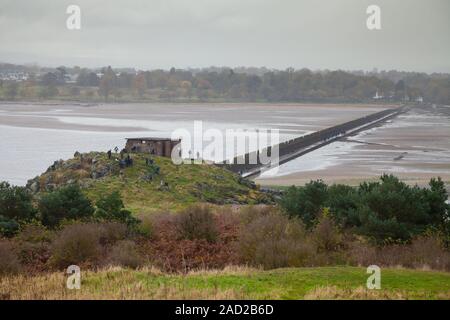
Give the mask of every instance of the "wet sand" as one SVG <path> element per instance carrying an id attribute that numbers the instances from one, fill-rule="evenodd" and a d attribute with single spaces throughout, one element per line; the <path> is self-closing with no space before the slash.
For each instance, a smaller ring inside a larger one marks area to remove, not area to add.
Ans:
<path id="1" fill-rule="evenodd" d="M 200 120 L 213 123 L 242 124 L 244 129 L 251 127 L 277 128 L 286 133 L 299 134 L 318 130 L 386 109 L 394 107 L 389 105 L 384 106 L 365 104 L 346 105 L 328 104 L 214 104 L 207 103 L 203 104 L 102 104 L 91 106 L 84 106 L 67 104 L 57 105 L 22 104 L 18 103 L 10 104 L 0 103 L 0 125 L 35 128 L 94 131 L 144 131 L 153 130 L 158 131 L 158 126 L 152 127 L 156 122 L 172 123 L 189 122 Z"/>
<path id="2" fill-rule="evenodd" d="M 410 184 L 426 185 L 430 178 L 439 176 L 445 181 L 450 183 L 450 107 L 429 108 L 421 107 L 412 110 L 380 126 L 322 148 L 282 166 L 276 175 L 264 174 L 255 180 L 261 185 L 303 185 L 311 180 L 322 179 L 329 183 L 337 183 L 356 184 L 369 179 L 377 179 L 382 173 L 393 174 Z"/>

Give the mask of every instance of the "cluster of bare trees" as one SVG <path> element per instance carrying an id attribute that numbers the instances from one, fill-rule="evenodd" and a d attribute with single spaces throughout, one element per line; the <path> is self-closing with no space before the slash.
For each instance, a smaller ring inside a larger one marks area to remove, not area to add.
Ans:
<path id="1" fill-rule="evenodd" d="M 290 68 L 282 71 L 276 70 L 243 68 L 245 69 L 213 68 L 194 70 L 184 70 L 180 69 L 141 71 L 137 72 L 132 69 L 114 69 L 110 66 L 97 70 L 59 67 L 36 76 L 31 75 L 25 83 L 20 86 L 14 83 L 0 83 L 0 92 L 5 99 L 13 99 L 18 96 L 30 97 L 36 95 L 45 99 L 58 95 L 58 88 L 66 86 L 70 88 L 65 91 L 72 96 L 78 96 L 82 92 L 88 98 L 95 95 L 100 96 L 107 100 L 112 96 L 117 100 L 124 95 L 133 96 L 142 100 L 163 99 L 242 101 L 297 102 L 305 101 L 318 102 L 357 102 L 371 100 L 375 97 L 380 100 L 389 101 L 418 100 L 433 103 L 450 104 L 450 75 L 440 74 L 407 73 L 394 71 L 380 72 L 313 71 L 306 69 L 297 70 Z"/>

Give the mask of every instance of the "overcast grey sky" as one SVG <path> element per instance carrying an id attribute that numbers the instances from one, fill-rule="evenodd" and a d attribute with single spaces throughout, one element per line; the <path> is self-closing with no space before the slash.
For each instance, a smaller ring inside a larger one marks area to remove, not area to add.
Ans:
<path id="1" fill-rule="evenodd" d="M 107 65 L 148 69 L 175 67 L 179 68 L 217 66 L 251 66 L 283 69 L 287 67 L 318 69 L 370 70 L 374 68 L 434 72 L 450 72 L 450 0 L 170 0 L 129 0 L 123 1 L 97 0 L 0 0 L 0 62 L 27 63 L 35 62 L 41 65 L 77 65 L 91 67 Z M 366 27 L 366 7 L 374 3 L 381 7 L 382 31 L 369 31 Z M 71 3 L 81 6 L 81 30 L 70 31 L 66 27 L 66 9 Z"/>

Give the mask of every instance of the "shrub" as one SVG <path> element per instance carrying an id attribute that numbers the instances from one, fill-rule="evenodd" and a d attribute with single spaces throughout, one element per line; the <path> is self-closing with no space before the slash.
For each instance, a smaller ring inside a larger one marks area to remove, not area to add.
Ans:
<path id="1" fill-rule="evenodd" d="M 136 268 L 142 264 L 142 259 L 137 250 L 136 245 L 133 241 L 127 240 L 123 240 L 117 242 L 112 248 L 108 256 L 109 263 L 115 266 L 121 266 L 125 267 Z"/>
<path id="2" fill-rule="evenodd" d="M 36 211 L 32 205 L 32 197 L 30 193 L 23 187 L 12 186 L 6 182 L 0 182 L 0 215 L 7 219 L 13 219 L 17 221 L 27 221 L 31 219 L 36 216 Z"/>
<path id="3" fill-rule="evenodd" d="M 331 217 L 327 214 L 325 209 L 325 212 L 319 219 L 317 224 L 312 231 L 312 236 L 315 243 L 318 251 L 325 252 L 331 252 L 338 251 L 342 247 L 343 243 L 343 237 L 335 223 Z"/>
<path id="4" fill-rule="evenodd" d="M 433 269 L 446 270 L 450 270 L 450 253 L 447 248 L 444 247 L 443 242 L 439 237 L 435 236 L 419 236 L 412 240 L 411 245 L 411 258 L 412 262 L 411 266 L 415 268 L 419 268 L 427 266 Z"/>
<path id="5" fill-rule="evenodd" d="M 223 268 L 228 265 L 236 265 L 238 262 L 235 247 L 233 244 L 237 236 L 237 230 L 239 227 L 239 220 L 236 215 L 230 215 L 225 210 L 219 214 L 214 213 L 213 217 L 215 221 L 213 228 L 215 236 L 215 241 L 207 241 L 201 232 L 199 236 L 196 230 L 197 238 L 193 239 L 189 239 L 181 237 L 179 227 L 180 223 L 179 216 L 182 213 L 156 213 L 148 216 L 148 220 L 151 222 L 153 235 L 150 239 L 145 237 L 141 237 L 137 239 L 140 249 L 146 260 L 151 261 L 152 264 L 165 271 L 170 272 L 186 272 L 190 270 L 203 269 L 218 269 Z"/>
<path id="6" fill-rule="evenodd" d="M 63 219 L 72 220 L 93 217 L 94 209 L 89 199 L 85 196 L 77 185 L 70 185 L 42 196 L 38 206 L 41 214 L 42 222 L 44 225 L 52 227 L 57 226 Z"/>
<path id="7" fill-rule="evenodd" d="M 48 230 L 45 226 L 38 222 L 32 222 L 21 225 L 20 230 L 15 239 L 17 241 L 24 241 L 36 243 L 39 242 L 50 242 L 52 238 L 52 232 Z"/>
<path id="8" fill-rule="evenodd" d="M 45 269 L 45 265 L 50 255 L 50 245 L 53 234 L 43 226 L 37 223 L 30 223 L 28 224 L 22 225 L 19 232 L 14 239 L 14 240 L 17 245 L 18 256 L 22 264 L 27 266 L 29 270 L 26 271 L 37 271 Z"/>
<path id="9" fill-rule="evenodd" d="M 450 231 L 447 227 L 450 227 L 450 204 L 447 204 L 448 196 L 447 190 L 444 183 L 440 178 L 436 179 L 432 178 L 429 183 L 429 189 L 426 189 L 426 193 L 425 197 L 426 201 L 429 205 L 430 213 L 434 215 L 433 219 L 434 219 L 437 224 L 443 224 L 443 231 Z M 450 234 L 446 235 L 450 236 Z"/>
<path id="10" fill-rule="evenodd" d="M 420 234 L 430 227 L 442 229 L 446 220 L 445 205 L 445 201 L 447 197 L 447 193 L 441 180 L 431 179 L 429 188 L 410 187 L 392 175 L 384 175 L 380 178 L 381 182 L 365 183 L 359 187 L 359 193 L 361 197 L 360 214 L 361 219 L 358 231 L 372 238 L 379 243 L 388 239 L 399 240 L 408 240 L 415 236 Z"/>
<path id="11" fill-rule="evenodd" d="M 329 197 L 325 205 L 329 208 L 332 215 L 336 222 L 337 222 L 344 228 L 348 228 L 360 225 L 360 219 L 358 211 L 360 204 L 360 196 L 358 192 L 357 188 L 345 185 L 333 185 L 328 188 Z"/>
<path id="12" fill-rule="evenodd" d="M 19 273 L 21 266 L 19 260 L 12 244 L 8 241 L 0 240 L 0 275 L 12 274 Z"/>
<path id="13" fill-rule="evenodd" d="M 289 188 L 280 201 L 280 205 L 289 216 L 300 218 L 308 227 L 312 226 L 320 211 L 328 197 L 327 186 L 322 180 L 317 180 L 306 184 L 304 187 L 297 187 L 293 186 Z"/>
<path id="14" fill-rule="evenodd" d="M 128 228 L 126 224 L 112 221 L 113 222 L 107 222 L 92 224 L 98 228 L 100 237 L 99 240 L 101 245 L 108 245 L 113 244 L 118 241 L 126 239 L 128 236 L 129 232 Z"/>
<path id="15" fill-rule="evenodd" d="M 137 228 L 138 233 L 143 236 L 150 239 L 155 238 L 155 228 L 154 224 L 155 224 L 154 220 L 155 220 L 152 216 L 148 215 L 142 215 L 138 217 L 138 218 L 140 222 Z"/>
<path id="16" fill-rule="evenodd" d="M 445 202 L 447 198 L 447 193 L 443 182 L 439 179 L 431 179 L 429 188 L 410 187 L 392 175 L 382 175 L 379 182 L 362 183 L 358 188 L 340 185 L 328 187 L 321 181 L 313 181 L 303 187 L 291 187 L 281 198 L 280 205 L 284 212 L 291 216 L 300 218 L 310 229 L 316 222 L 322 209 L 328 207 L 335 221 L 343 228 L 351 228 L 357 233 L 368 237 L 379 244 L 388 241 L 409 240 L 413 237 L 418 235 L 431 228 L 445 232 L 448 237 L 450 230 L 448 211 L 448 206 Z"/>
<path id="17" fill-rule="evenodd" d="M 390 267 L 397 266 L 401 266 L 407 268 L 430 268 L 436 270 L 450 270 L 450 252 L 444 247 L 443 242 L 440 237 L 433 235 L 427 236 L 420 236 L 413 238 L 410 244 L 392 244 L 380 246 L 374 246 L 359 242 L 354 242 L 349 251 L 350 263 L 367 266 L 373 264 Z"/>
<path id="18" fill-rule="evenodd" d="M 306 232 L 300 222 L 294 219 L 290 219 L 283 215 L 279 214 L 271 214 L 258 217 L 247 225 L 244 225 L 239 234 L 237 244 L 237 249 L 241 258 L 241 262 L 250 264 L 256 266 L 262 266 L 267 269 L 286 267 L 303 266 L 308 265 L 309 258 L 313 255 L 315 251 L 314 247 L 307 237 Z"/>
<path id="19" fill-rule="evenodd" d="M 68 225 L 63 228 L 55 239 L 52 244 L 52 249 L 51 264 L 57 267 L 67 267 L 73 264 L 80 265 L 84 263 L 94 264 L 99 260 L 101 253 L 101 248 L 100 241 L 103 231 L 99 224 L 87 223 L 75 223 L 77 224 Z"/>
<path id="20" fill-rule="evenodd" d="M 260 217 L 270 215 L 275 213 L 279 211 L 273 206 L 263 205 L 251 205 L 253 206 L 249 206 L 241 207 L 239 214 L 240 219 L 243 224 L 247 224 L 251 222 Z"/>
<path id="21" fill-rule="evenodd" d="M 109 221 L 118 221 L 124 223 L 128 225 L 136 225 L 140 221 L 132 216 L 130 211 L 124 209 L 124 205 L 119 192 L 114 192 L 109 195 L 101 197 L 96 203 L 97 209 L 95 215 L 97 218 Z"/>
<path id="22" fill-rule="evenodd" d="M 213 242 L 217 239 L 218 233 L 214 215 L 211 211 L 210 207 L 205 205 L 194 205 L 177 214 L 174 222 L 180 238 L 189 240 L 200 239 L 204 239 L 209 242 Z"/>
<path id="23" fill-rule="evenodd" d="M 372 211 L 367 206 L 362 206 L 359 210 L 359 217 L 360 221 L 359 226 L 354 229 L 359 234 L 367 236 L 372 241 L 378 244 L 393 243 L 410 238 L 413 230 L 405 223 L 400 222 L 394 217 L 387 219 L 381 219 L 376 213 Z"/>
<path id="24" fill-rule="evenodd" d="M 222 206 L 215 209 L 215 218 L 217 229 L 218 237 L 217 241 L 224 242 L 234 242 L 237 238 L 237 234 L 242 223 L 242 218 L 243 216 L 240 211 L 235 210 L 231 207 L 227 206 Z"/>
<path id="25" fill-rule="evenodd" d="M 19 225 L 15 220 L 6 218 L 6 217 L 0 215 L 0 236 L 9 237 L 14 236 L 12 235 L 16 234 L 19 229 Z"/>
<path id="26" fill-rule="evenodd" d="M 19 222 L 28 221 L 36 216 L 36 211 L 33 207 L 31 194 L 23 187 L 12 186 L 6 182 L 0 182 L 0 236 L 4 236 L 9 237 L 14 235 L 18 230 L 19 226 Z"/>

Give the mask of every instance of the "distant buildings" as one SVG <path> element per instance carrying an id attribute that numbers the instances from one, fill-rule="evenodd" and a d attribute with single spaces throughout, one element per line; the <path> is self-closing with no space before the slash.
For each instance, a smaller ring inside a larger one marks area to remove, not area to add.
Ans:
<path id="1" fill-rule="evenodd" d="M 374 97 L 372 98 L 375 100 L 383 99 L 384 97 L 382 94 L 381 96 L 377 90 L 376 93 Z"/>
<path id="2" fill-rule="evenodd" d="M 75 84 L 77 81 L 78 75 L 74 74 L 66 74 L 64 77 L 65 83 L 71 84 Z"/>
<path id="3" fill-rule="evenodd" d="M 25 72 L 18 72 L 2 71 L 4 72 L 0 72 L 0 81 L 10 81 L 19 82 L 26 81 L 32 78 L 38 79 L 39 80 L 44 75 L 38 74 L 32 74 Z M 66 83 L 69 84 L 75 84 L 77 81 L 78 75 L 76 74 L 64 74 L 63 77 L 60 82 Z"/>
<path id="4" fill-rule="evenodd" d="M 395 92 L 390 92 L 387 97 L 382 93 L 381 93 L 377 90 L 375 94 L 372 98 L 374 100 L 390 100 L 395 99 Z M 422 96 L 412 97 L 411 97 L 407 94 L 405 94 L 401 99 L 402 101 L 407 102 L 413 101 L 417 103 L 422 103 L 424 102 L 424 98 Z"/>
<path id="5" fill-rule="evenodd" d="M 7 72 L 0 72 L 0 80 L 9 81 L 14 81 L 19 82 L 28 80 L 30 76 L 28 73 L 24 72 L 11 72 L 5 71 Z"/>

